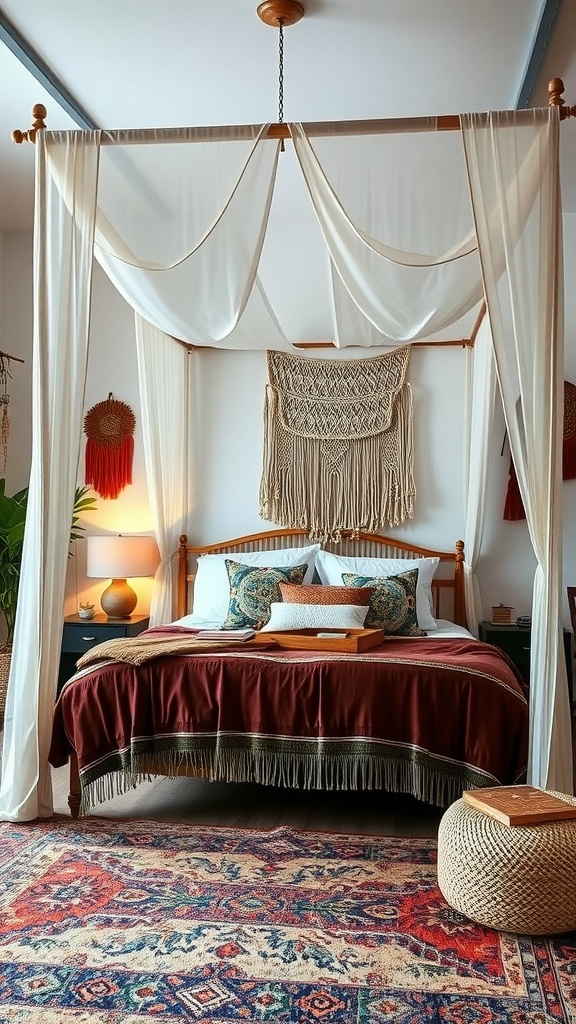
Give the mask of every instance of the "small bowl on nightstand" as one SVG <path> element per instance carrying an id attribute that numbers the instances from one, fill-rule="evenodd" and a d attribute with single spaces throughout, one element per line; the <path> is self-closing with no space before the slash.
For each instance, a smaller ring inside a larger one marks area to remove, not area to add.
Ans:
<path id="1" fill-rule="evenodd" d="M 87 620 L 91 620 L 95 616 L 95 610 L 93 605 L 81 605 L 78 609 L 78 616 L 82 619 Z"/>

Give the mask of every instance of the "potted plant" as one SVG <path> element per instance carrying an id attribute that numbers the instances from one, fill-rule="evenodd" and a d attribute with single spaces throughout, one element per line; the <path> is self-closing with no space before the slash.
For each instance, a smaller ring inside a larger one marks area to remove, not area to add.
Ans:
<path id="1" fill-rule="evenodd" d="M 28 493 L 28 488 L 19 491 L 12 496 L 5 494 L 5 480 L 0 478 L 0 611 L 4 617 L 6 628 L 6 636 L 5 647 L 11 647 L 13 636 L 21 563 Z"/>
<path id="2" fill-rule="evenodd" d="M 79 617 L 83 619 L 89 620 L 93 618 L 95 614 L 95 604 L 88 602 L 80 602 L 79 604 L 78 613 Z"/>
<path id="3" fill-rule="evenodd" d="M 28 494 L 28 486 L 9 497 L 5 490 L 5 480 L 0 477 L 0 612 L 6 623 L 6 636 L 4 645 L 0 647 L 0 723 L 3 718 L 7 683 L 15 621 L 23 547 L 24 531 Z M 80 514 L 95 507 L 96 498 L 88 495 L 89 487 L 76 487 L 71 523 L 70 538 L 71 542 L 81 537 L 83 528 L 78 522 Z"/>

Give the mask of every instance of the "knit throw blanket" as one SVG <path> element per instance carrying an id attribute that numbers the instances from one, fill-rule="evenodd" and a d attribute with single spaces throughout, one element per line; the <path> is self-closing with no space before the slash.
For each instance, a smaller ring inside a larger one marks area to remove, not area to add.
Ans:
<path id="1" fill-rule="evenodd" d="M 405 382 L 410 350 L 408 345 L 389 354 L 366 359 L 329 361 L 302 358 L 276 351 L 268 351 L 268 383 L 266 391 L 263 467 L 260 488 L 260 517 L 285 527 L 305 529 L 314 540 L 339 540 L 343 530 L 356 535 L 362 530 L 375 533 L 379 528 L 394 526 L 413 516 L 414 501 L 412 399 L 410 385 Z"/>
<path id="2" fill-rule="evenodd" d="M 114 638 L 96 645 L 80 657 L 76 663 L 78 670 L 106 659 L 110 659 L 134 665 L 141 665 L 156 658 L 174 655 L 189 655 L 212 652 L 224 652 L 237 651 L 251 645 L 249 641 L 241 641 L 208 640 L 192 635 L 187 636 L 177 632 L 171 633 L 166 629 L 165 635 L 158 635 L 159 631 L 130 638 Z M 257 649 L 262 651 L 263 645 L 259 642 Z"/>

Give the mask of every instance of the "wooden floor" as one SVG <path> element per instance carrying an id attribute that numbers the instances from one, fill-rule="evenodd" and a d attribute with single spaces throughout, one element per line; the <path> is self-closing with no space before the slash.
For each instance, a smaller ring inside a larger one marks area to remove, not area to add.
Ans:
<path id="1" fill-rule="evenodd" d="M 101 804 L 91 813 L 95 816 L 123 819 L 148 819 L 185 822 L 218 826 L 270 829 L 280 826 L 289 826 L 297 829 L 406 836 L 436 836 L 442 809 L 430 807 L 412 799 L 374 792 L 353 793 L 289 790 L 248 784 L 212 783 L 201 780 L 180 778 L 176 779 L 158 779 L 142 784 L 128 794 Z M 68 814 L 68 769 L 55 769 L 53 774 L 55 812 Z"/>

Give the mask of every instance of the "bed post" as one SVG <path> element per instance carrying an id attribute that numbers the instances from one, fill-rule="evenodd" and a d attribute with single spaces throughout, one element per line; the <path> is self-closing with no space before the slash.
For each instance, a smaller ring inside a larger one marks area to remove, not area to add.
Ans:
<path id="1" fill-rule="evenodd" d="M 78 762 L 76 752 L 71 752 L 69 759 L 69 788 L 68 803 L 72 817 L 77 820 L 79 814 L 81 799 L 81 788 L 80 783 Z"/>
<path id="2" fill-rule="evenodd" d="M 178 553 L 177 586 L 177 617 L 181 619 L 188 611 L 188 546 L 187 535 L 183 534 L 180 538 Z"/>
<path id="3" fill-rule="evenodd" d="M 464 570 L 463 566 L 465 558 L 464 553 L 464 542 L 461 540 L 457 540 L 455 546 L 454 592 L 454 620 L 456 624 L 468 627 L 466 609 L 464 582 Z"/>

